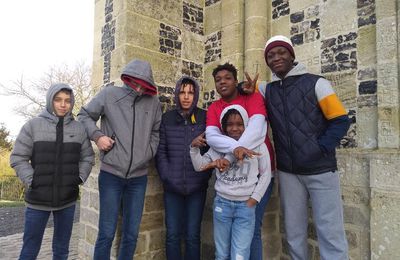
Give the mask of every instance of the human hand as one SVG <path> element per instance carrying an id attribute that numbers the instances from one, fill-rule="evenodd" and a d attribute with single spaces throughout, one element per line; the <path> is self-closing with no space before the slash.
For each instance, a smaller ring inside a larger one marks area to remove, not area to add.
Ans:
<path id="1" fill-rule="evenodd" d="M 251 94 L 255 92 L 257 81 L 259 76 L 258 72 L 256 75 L 253 80 L 246 71 L 245 72 L 245 75 L 247 80 L 243 82 L 242 89 L 246 94 Z"/>
<path id="2" fill-rule="evenodd" d="M 258 201 L 250 197 L 246 202 L 247 206 L 250 208 L 251 208 L 257 205 L 258 202 L 256 202 Z"/>
<path id="3" fill-rule="evenodd" d="M 195 138 L 193 140 L 191 144 L 192 147 L 199 147 L 197 148 L 203 147 L 207 145 L 205 137 L 205 132 L 204 132 Z"/>
<path id="4" fill-rule="evenodd" d="M 234 156 L 235 156 L 239 163 L 242 163 L 244 158 L 249 157 L 249 158 L 253 158 L 254 156 L 258 156 L 262 154 L 253 151 L 241 146 L 240 146 L 236 148 L 235 148 L 233 152 Z"/>
<path id="5" fill-rule="evenodd" d="M 111 138 L 107 136 L 101 136 L 96 142 L 96 144 L 99 150 L 107 152 L 108 151 L 113 147 L 115 141 Z"/>
<path id="6" fill-rule="evenodd" d="M 207 164 L 203 167 L 200 169 L 203 171 L 212 169 L 216 168 L 217 169 L 221 172 L 223 172 L 229 169 L 230 163 L 227 159 L 223 158 L 222 159 L 218 159 Z"/>
<path id="7" fill-rule="evenodd" d="M 229 160 L 228 160 L 224 158 L 220 158 L 222 159 L 218 159 L 214 162 L 216 162 L 216 168 L 221 172 L 227 171 L 229 168 L 230 164 Z"/>

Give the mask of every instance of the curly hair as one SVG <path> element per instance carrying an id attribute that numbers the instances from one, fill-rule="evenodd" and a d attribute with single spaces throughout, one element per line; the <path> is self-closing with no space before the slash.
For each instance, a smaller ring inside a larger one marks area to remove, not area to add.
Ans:
<path id="1" fill-rule="evenodd" d="M 215 80 L 216 75 L 219 71 L 226 70 L 232 73 L 234 77 L 235 80 L 237 80 L 237 70 L 235 66 L 234 65 L 227 62 L 227 63 L 220 65 L 219 65 L 213 70 L 212 74 Z"/>

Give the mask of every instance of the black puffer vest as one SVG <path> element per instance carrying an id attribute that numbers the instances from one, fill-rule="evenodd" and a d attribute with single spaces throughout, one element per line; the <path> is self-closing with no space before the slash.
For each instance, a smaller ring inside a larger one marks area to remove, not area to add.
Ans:
<path id="1" fill-rule="evenodd" d="M 318 139 L 321 134 L 325 132 L 329 122 L 325 118 L 319 106 L 315 91 L 315 86 L 320 76 L 306 73 L 301 75 L 290 76 L 280 81 L 275 81 L 267 85 L 265 94 L 268 116 L 273 133 L 273 137 L 277 161 L 277 168 L 282 171 L 290 173 L 306 175 L 318 174 L 337 169 L 335 153 L 324 154 L 319 146 Z"/>

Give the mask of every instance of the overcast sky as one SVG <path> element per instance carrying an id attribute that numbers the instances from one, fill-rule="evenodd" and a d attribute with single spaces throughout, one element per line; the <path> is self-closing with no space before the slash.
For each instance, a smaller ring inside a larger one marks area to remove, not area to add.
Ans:
<path id="1" fill-rule="evenodd" d="M 80 61 L 84 61 L 91 66 L 92 59 L 94 0 L 12 0 L 10 1 L 2 1 L 0 20 L 1 27 L 0 54 L 0 81 L 1 85 L 7 85 L 23 76 L 27 80 L 40 78 L 50 67 L 65 63 L 72 66 Z M 25 120 L 16 116 L 11 109 L 16 106 L 18 101 L 0 95 L 0 122 L 4 123 L 13 136 L 17 135 Z"/>

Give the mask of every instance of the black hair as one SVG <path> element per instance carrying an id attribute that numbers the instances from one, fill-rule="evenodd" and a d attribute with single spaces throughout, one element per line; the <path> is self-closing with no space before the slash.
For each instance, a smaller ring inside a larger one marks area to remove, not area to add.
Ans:
<path id="1" fill-rule="evenodd" d="M 232 73 L 235 80 L 237 80 L 237 70 L 235 66 L 234 65 L 227 62 L 228 63 L 222 64 L 224 65 L 219 65 L 213 70 L 212 74 L 215 80 L 215 78 L 217 73 L 223 70 L 226 70 Z"/>
<path id="2" fill-rule="evenodd" d="M 183 87 L 188 85 L 192 85 L 193 86 L 193 90 L 197 89 L 196 88 L 196 85 L 194 81 L 193 80 L 188 78 L 184 78 L 181 82 L 180 85 L 180 89 L 182 92 Z"/>
<path id="3" fill-rule="evenodd" d="M 243 120 L 242 116 L 238 110 L 231 108 L 233 109 L 230 109 L 226 112 L 221 120 L 221 126 L 224 133 L 226 133 L 227 123 L 227 122 L 230 117 L 230 116 L 235 115 L 239 115 L 242 119 Z"/>
<path id="4" fill-rule="evenodd" d="M 195 82 L 192 80 L 188 78 L 184 78 L 181 82 L 181 86 L 188 85 L 193 85 L 195 88 Z"/>

